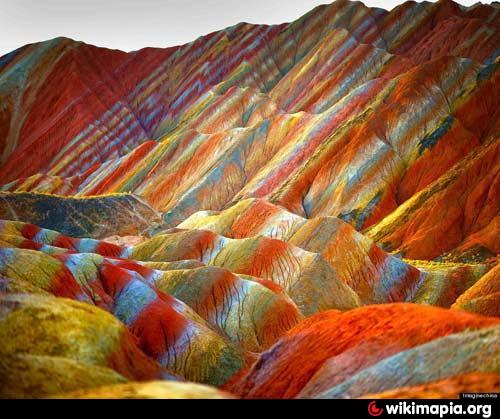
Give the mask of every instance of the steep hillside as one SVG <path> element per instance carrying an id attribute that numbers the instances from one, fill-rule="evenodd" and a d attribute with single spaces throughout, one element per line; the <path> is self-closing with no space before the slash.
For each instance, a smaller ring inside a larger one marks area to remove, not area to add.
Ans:
<path id="1" fill-rule="evenodd" d="M 249 398 L 454 397 L 463 392 L 500 392 L 500 293 L 498 285 L 500 242 L 500 11 L 497 3 L 464 7 L 450 0 L 403 3 L 389 12 L 344 0 L 317 7 L 294 22 L 272 25 L 240 23 L 183 45 L 164 49 L 148 48 L 128 53 L 96 47 L 64 37 L 27 45 L 0 58 L 0 379 L 0 397 L 157 398 Z"/>

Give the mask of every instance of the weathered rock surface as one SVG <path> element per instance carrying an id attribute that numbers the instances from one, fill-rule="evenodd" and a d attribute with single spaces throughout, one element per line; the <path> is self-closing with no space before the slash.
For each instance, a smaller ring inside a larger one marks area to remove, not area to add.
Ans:
<path id="1" fill-rule="evenodd" d="M 224 398 L 230 396 L 209 384 L 246 398 L 338 397 L 455 397 L 459 392 L 498 391 L 500 181 L 500 9 L 496 3 L 464 7 L 450 0 L 404 3 L 389 11 L 344 0 L 317 7 L 293 22 L 274 25 L 240 23 L 175 48 L 145 48 L 128 54 L 62 38 L 26 45 L 0 58 L 0 397 L 165 398 Z"/>

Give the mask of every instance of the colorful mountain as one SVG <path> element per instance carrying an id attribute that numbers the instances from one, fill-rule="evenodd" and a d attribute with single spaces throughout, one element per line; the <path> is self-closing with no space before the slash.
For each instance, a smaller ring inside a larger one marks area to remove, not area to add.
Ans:
<path id="1" fill-rule="evenodd" d="M 140 398 L 453 398 L 464 392 L 500 392 L 500 291 L 499 287 L 500 217 L 500 10 L 498 3 L 465 7 L 448 0 L 403 3 L 389 12 L 344 0 L 317 7 L 294 22 L 275 25 L 241 23 L 177 47 L 144 49 L 128 53 L 96 47 L 64 37 L 25 46 L 0 58 L 0 374 L 0 398 Z"/>

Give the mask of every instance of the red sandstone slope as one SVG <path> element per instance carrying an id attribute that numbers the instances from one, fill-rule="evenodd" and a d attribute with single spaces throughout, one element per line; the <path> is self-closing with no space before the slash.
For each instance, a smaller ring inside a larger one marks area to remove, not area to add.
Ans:
<path id="1" fill-rule="evenodd" d="M 350 369 L 343 374 L 350 375 L 392 354 L 449 334 L 456 333 L 466 329 L 475 329 L 500 324 L 497 319 L 482 317 L 425 306 L 393 304 L 395 305 L 371 306 L 362 308 L 345 313 L 331 312 L 324 312 L 308 319 L 300 325 L 288 332 L 273 348 L 263 354 L 250 370 L 229 388 L 245 398 L 294 398 L 311 378 L 328 359 L 341 356 L 350 350 L 357 350 L 358 354 L 345 357 L 349 362 L 344 366 Z M 363 356 L 366 346 L 370 344 L 369 357 Z M 337 364 L 337 371 L 343 370 Z M 379 349 L 374 351 L 377 343 Z"/>
<path id="2" fill-rule="evenodd" d="M 6 315 L 0 319 L 0 374 L 9 374 L 9 385 L 0 386 L 0 397 L 46 397 L 65 392 L 76 397 L 225 397 L 224 393 L 187 383 L 134 383 L 127 380 L 186 380 L 223 387 L 244 398 L 323 398 L 456 395 L 457 391 L 495 391 L 498 385 L 500 346 L 497 279 L 499 246 L 500 10 L 497 4 L 463 7 L 449 0 L 427 3 L 406 2 L 389 12 L 343 0 L 317 7 L 294 22 L 271 26 L 241 23 L 183 45 L 166 49 L 148 48 L 129 53 L 99 48 L 64 38 L 28 45 L 0 58 L 0 303 Z"/>

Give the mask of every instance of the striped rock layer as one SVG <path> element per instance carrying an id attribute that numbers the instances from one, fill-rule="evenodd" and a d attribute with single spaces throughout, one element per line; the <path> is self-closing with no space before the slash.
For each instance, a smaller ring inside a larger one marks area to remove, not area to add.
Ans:
<path id="1" fill-rule="evenodd" d="M 344 0 L 317 7 L 294 22 L 274 25 L 240 23 L 177 47 L 144 49 L 128 53 L 100 48 L 62 37 L 25 46 L 0 58 L 0 397 L 163 398 L 243 398 L 454 397 L 463 392 L 498 392 L 500 368 L 498 259 L 500 223 L 500 10 L 497 3 L 464 7 L 450 0 L 417 3 L 409 1 L 387 11 Z"/>

